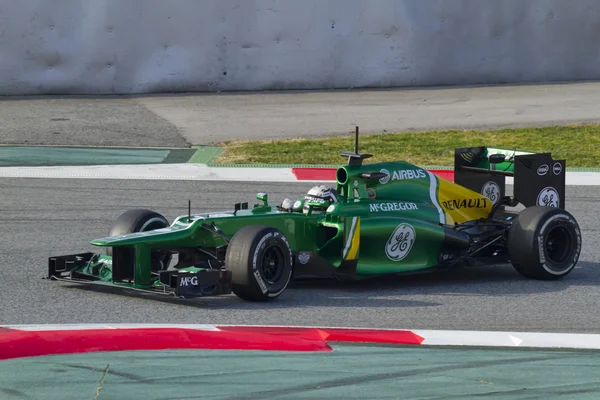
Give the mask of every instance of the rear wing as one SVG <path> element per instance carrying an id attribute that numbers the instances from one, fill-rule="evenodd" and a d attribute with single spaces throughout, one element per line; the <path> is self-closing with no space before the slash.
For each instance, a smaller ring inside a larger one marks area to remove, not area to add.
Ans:
<path id="1" fill-rule="evenodd" d="M 506 177 L 513 177 L 514 191 L 514 198 L 527 207 L 539 205 L 565 209 L 566 160 L 552 160 L 551 153 L 540 153 L 494 148 L 482 146 L 482 147 L 459 148 L 455 149 L 454 169 L 454 179 L 455 183 L 487 196 L 494 204 L 505 195 Z"/>

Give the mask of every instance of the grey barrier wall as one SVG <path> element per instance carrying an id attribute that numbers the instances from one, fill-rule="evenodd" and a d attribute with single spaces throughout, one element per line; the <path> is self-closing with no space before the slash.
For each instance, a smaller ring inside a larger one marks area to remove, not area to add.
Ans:
<path id="1" fill-rule="evenodd" d="M 598 79 L 600 75 L 600 0 L 215 0 L 0 0 L 0 94 L 88 94 L 208 91 L 300 89 L 496 83 Z"/>

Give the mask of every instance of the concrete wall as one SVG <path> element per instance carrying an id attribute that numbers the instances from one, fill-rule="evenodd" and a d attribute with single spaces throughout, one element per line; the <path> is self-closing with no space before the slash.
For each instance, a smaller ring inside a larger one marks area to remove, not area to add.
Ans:
<path id="1" fill-rule="evenodd" d="M 71 94 L 134 93 L 169 91 L 206 91 L 375 87 L 596 79 L 600 78 L 600 0 L 184 0 L 0 0 L 0 94 L 30 94 L 67 93 Z"/>

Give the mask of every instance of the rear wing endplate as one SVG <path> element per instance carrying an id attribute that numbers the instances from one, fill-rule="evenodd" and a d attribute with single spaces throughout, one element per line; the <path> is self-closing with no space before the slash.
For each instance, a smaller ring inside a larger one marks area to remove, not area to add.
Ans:
<path id="1" fill-rule="evenodd" d="M 455 148 L 454 171 L 454 179 L 455 183 L 487 196 L 494 204 L 505 195 L 506 177 L 513 177 L 514 191 L 513 197 L 519 202 L 527 207 L 538 205 L 565 209 L 566 161 L 552 159 L 551 153 L 535 153 L 485 147 Z"/>

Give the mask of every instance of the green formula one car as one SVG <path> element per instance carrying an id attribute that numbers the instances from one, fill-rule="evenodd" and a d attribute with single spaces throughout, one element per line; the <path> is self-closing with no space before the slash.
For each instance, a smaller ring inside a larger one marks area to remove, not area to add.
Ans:
<path id="1" fill-rule="evenodd" d="M 358 153 L 358 130 L 354 152 L 341 153 L 349 162 L 337 169 L 335 187 L 320 185 L 312 188 L 304 198 L 275 205 L 269 204 L 267 194 L 257 194 L 259 204 L 238 203 L 229 211 L 182 215 L 170 223 L 159 213 L 142 209 L 129 210 L 118 218 L 107 237 L 93 240 L 92 244 L 106 249 L 105 253 L 88 253 L 50 257 L 47 277 L 54 280 L 104 285 L 169 294 L 184 298 L 234 293 L 244 300 L 263 301 L 278 298 L 292 279 L 315 278 L 359 279 L 377 275 L 414 273 L 469 264 L 511 263 L 523 276 L 538 279 L 559 279 L 571 272 L 579 259 L 582 242 L 580 229 L 574 217 L 565 210 L 565 160 L 552 160 L 550 153 L 532 153 L 482 147 L 456 149 L 454 183 L 417 166 L 403 161 L 364 164 L 363 160 L 372 155 Z M 505 196 L 506 176 L 514 180 L 514 196 Z"/>

